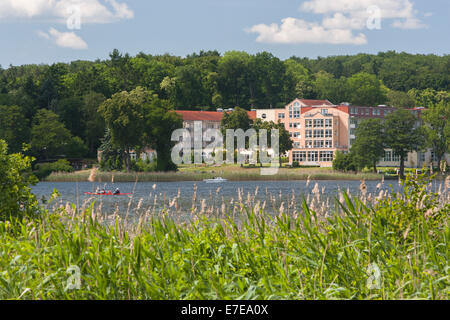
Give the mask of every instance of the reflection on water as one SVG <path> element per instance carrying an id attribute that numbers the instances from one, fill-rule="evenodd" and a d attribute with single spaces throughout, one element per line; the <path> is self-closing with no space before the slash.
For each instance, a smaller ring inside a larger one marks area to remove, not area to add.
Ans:
<path id="1" fill-rule="evenodd" d="M 103 184 L 86 182 L 74 183 L 40 183 L 32 188 L 39 199 L 49 199 L 53 189 L 57 189 L 62 196 L 58 199 L 58 205 L 64 205 L 69 202 L 75 204 L 80 208 L 86 208 L 95 201 L 95 207 L 105 214 L 112 214 L 116 212 L 121 215 L 135 216 L 144 213 L 158 213 L 163 208 L 175 213 L 186 214 L 194 208 L 199 212 L 210 214 L 219 214 L 232 209 L 239 203 L 243 203 L 250 207 L 257 206 L 269 212 L 277 212 L 280 208 L 292 212 L 301 207 L 303 199 L 307 200 L 308 204 L 317 199 L 316 203 L 329 209 L 334 207 L 336 198 L 339 197 L 339 190 L 358 197 L 361 193 L 359 181 L 293 181 L 248 181 L 244 182 L 228 182 L 217 184 L 207 184 L 203 182 L 134 183 L 127 183 Z M 397 181 L 386 181 L 383 185 L 378 181 L 366 181 L 367 190 L 365 194 L 374 198 L 390 191 L 391 184 L 396 192 L 399 188 Z M 122 193 L 133 193 L 133 196 L 95 196 L 85 195 L 84 192 L 94 192 L 98 187 L 113 190 L 119 188 Z"/>

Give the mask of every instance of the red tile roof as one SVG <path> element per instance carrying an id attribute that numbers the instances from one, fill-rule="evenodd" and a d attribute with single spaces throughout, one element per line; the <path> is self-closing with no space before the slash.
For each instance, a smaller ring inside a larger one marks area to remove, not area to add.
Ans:
<path id="1" fill-rule="evenodd" d="M 330 105 L 330 106 L 333 105 L 330 101 L 326 100 L 315 100 L 301 99 L 300 101 L 309 107 L 315 106 Z"/>
<path id="2" fill-rule="evenodd" d="M 249 111 L 248 114 L 250 120 L 256 120 L 257 118 L 257 112 L 255 111 Z"/>

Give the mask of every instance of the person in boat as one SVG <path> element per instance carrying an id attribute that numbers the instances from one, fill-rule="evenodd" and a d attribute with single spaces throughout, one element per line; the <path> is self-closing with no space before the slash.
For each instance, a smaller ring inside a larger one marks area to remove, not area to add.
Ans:
<path id="1" fill-rule="evenodd" d="M 104 194 L 102 195 L 106 194 L 106 190 L 104 189 L 102 189 L 100 193 L 100 194 Z"/>
<path id="2" fill-rule="evenodd" d="M 118 188 L 117 187 L 114 193 L 114 195 L 119 195 L 120 193 L 120 189 Z"/>

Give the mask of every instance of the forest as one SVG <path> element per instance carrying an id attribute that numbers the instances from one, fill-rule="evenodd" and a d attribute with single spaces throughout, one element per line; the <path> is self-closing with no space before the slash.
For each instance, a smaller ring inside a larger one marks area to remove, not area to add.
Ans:
<path id="1" fill-rule="evenodd" d="M 327 99 L 333 103 L 348 102 L 355 105 L 373 105 L 386 104 L 398 107 L 427 106 L 442 102 L 448 105 L 450 98 L 450 55 L 418 55 L 389 51 L 376 54 L 361 54 L 350 56 L 319 57 L 315 59 L 295 57 L 283 60 L 267 52 L 253 54 L 237 51 L 233 51 L 222 54 L 216 51 L 202 51 L 183 57 L 168 55 L 149 55 L 141 52 L 134 57 L 114 49 L 107 60 L 79 61 L 64 63 L 0 67 L 0 139 L 7 141 L 10 153 L 21 151 L 25 142 L 29 147 L 28 153 L 39 159 L 51 159 L 63 154 L 67 157 L 86 157 L 95 158 L 106 129 L 105 113 L 99 112 L 99 107 L 116 93 L 131 92 L 137 88 L 143 88 L 157 100 L 154 105 L 164 105 L 166 109 L 205 110 L 238 106 L 245 109 L 282 107 L 294 98 Z"/>

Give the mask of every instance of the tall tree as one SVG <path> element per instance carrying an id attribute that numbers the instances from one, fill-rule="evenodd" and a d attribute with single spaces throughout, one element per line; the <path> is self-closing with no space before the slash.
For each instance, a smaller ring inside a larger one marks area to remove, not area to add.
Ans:
<path id="1" fill-rule="evenodd" d="M 19 153 L 22 149 L 22 143 L 29 142 L 30 132 L 28 121 L 25 117 L 20 107 L 16 106 L 0 106 L 0 139 L 5 140 L 9 147 L 9 152 L 14 153 Z"/>
<path id="2" fill-rule="evenodd" d="M 347 79 L 347 86 L 349 91 L 350 97 L 350 102 L 355 105 L 367 106 L 371 106 L 376 105 L 385 104 L 387 100 L 386 93 L 387 95 L 387 89 L 382 83 L 375 75 L 364 73 L 359 73 L 354 75 Z"/>
<path id="3" fill-rule="evenodd" d="M 100 105 L 98 112 L 102 115 L 105 120 L 106 126 L 110 129 L 112 144 L 118 149 L 123 150 L 126 167 L 129 171 L 131 163 L 130 153 L 132 149 L 141 145 L 143 137 L 145 124 L 145 116 L 144 105 L 151 100 L 151 93 L 140 87 L 130 92 L 124 91 L 113 95 L 112 98 L 107 100 Z"/>
<path id="4" fill-rule="evenodd" d="M 426 145 L 432 149 L 435 154 L 439 164 L 444 157 L 446 152 L 450 151 L 450 104 L 445 104 L 442 102 L 432 106 L 428 109 L 423 111 L 422 118 L 425 124 L 424 128 L 426 140 Z"/>
<path id="5" fill-rule="evenodd" d="M 359 168 L 369 167 L 372 166 L 374 173 L 377 173 L 377 164 L 384 154 L 385 150 L 385 142 L 384 127 L 382 121 L 379 119 L 368 119 L 361 122 L 356 130 L 356 139 L 351 149 L 351 153 L 355 161 Z"/>
<path id="6" fill-rule="evenodd" d="M 393 150 L 394 153 L 400 157 L 400 176 L 403 180 L 404 176 L 405 160 L 409 152 L 418 151 L 424 144 L 424 137 L 422 127 L 417 126 L 418 120 L 411 112 L 405 109 L 398 109 L 385 117 L 385 125 L 386 145 Z"/>

